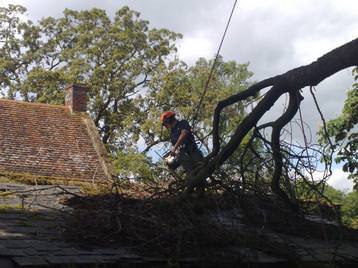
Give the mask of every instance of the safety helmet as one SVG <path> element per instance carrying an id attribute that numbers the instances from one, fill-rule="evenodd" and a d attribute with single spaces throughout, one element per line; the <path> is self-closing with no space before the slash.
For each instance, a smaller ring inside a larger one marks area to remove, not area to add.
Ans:
<path id="1" fill-rule="evenodd" d="M 163 112 L 160 117 L 160 121 L 163 123 L 161 124 L 165 123 L 166 120 L 175 116 L 176 114 L 174 112 L 170 111 L 165 111 L 167 112 Z"/>

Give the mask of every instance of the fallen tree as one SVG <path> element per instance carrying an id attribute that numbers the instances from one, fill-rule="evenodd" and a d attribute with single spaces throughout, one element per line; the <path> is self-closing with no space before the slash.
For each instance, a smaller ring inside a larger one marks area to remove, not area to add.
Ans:
<path id="1" fill-rule="evenodd" d="M 313 153 L 320 154 L 319 150 L 310 146 L 308 154 L 307 148 L 299 148 L 282 140 L 281 133 L 284 128 L 295 116 L 303 99 L 299 90 L 306 86 L 315 86 L 327 77 L 347 67 L 358 65 L 358 39 L 357 39 L 325 55 L 309 65 L 297 68 L 286 73 L 260 82 L 239 93 L 220 102 L 215 109 L 212 139 L 212 151 L 206 158 L 207 162 L 194 178 L 189 179 L 187 186 L 181 177 L 159 183 L 146 181 L 133 183 L 129 180 L 117 180 L 115 196 L 112 189 L 108 194 L 85 197 L 77 197 L 65 202 L 75 209 L 67 223 L 65 235 L 68 239 L 80 243 L 106 245 L 110 243 L 117 246 L 129 247 L 137 253 L 174 260 L 180 263 L 180 258 L 190 258 L 195 261 L 217 262 L 221 266 L 229 259 L 229 265 L 246 262 L 243 252 L 257 256 L 256 250 L 296 263 L 305 262 L 291 249 L 302 246 L 289 246 L 285 239 L 278 244 L 277 237 L 282 235 L 292 243 L 295 236 L 316 239 L 315 246 L 323 241 L 334 241 L 334 248 L 321 263 L 336 262 L 335 258 L 339 255 L 340 243 L 345 240 L 357 241 L 357 232 L 341 225 L 335 207 L 325 203 L 321 204 L 319 199 L 306 198 L 297 202 L 287 189 L 282 189 L 282 180 L 290 177 L 289 168 L 304 176 L 300 171 L 300 167 L 311 168 L 306 160 L 310 159 Z M 253 99 L 257 104 L 238 126 L 228 142 L 220 134 L 221 113 L 226 107 L 247 99 Z M 266 168 L 271 176 L 271 189 L 280 199 L 267 192 L 264 184 L 263 195 L 256 195 L 261 183 L 259 173 L 254 174 L 253 178 L 259 177 L 259 183 L 245 192 L 244 173 L 255 169 L 259 171 Z M 259 121 L 283 94 L 288 94 L 289 103 L 282 115 L 272 122 L 259 125 Z M 231 176 L 225 173 L 227 169 L 219 170 L 240 148 L 241 153 L 237 172 L 240 176 Z M 190 196 L 186 199 L 176 198 L 186 187 L 185 193 L 191 193 L 197 188 L 210 187 L 205 196 Z M 317 223 L 306 217 L 319 215 Z M 258 93 L 268 87 L 272 88 L 257 98 Z M 301 208 L 301 214 L 288 208 L 287 203 L 294 209 Z M 270 135 L 266 137 L 262 130 L 271 129 Z M 253 161 L 252 156 L 260 160 L 258 165 Z M 263 143 L 255 147 L 255 139 Z M 270 156 L 262 156 L 261 148 Z M 304 239 L 305 252 L 308 244 Z M 327 224 L 326 219 L 334 221 Z M 249 251 L 240 251 L 243 247 Z M 250 159 L 243 159 L 250 154 Z"/>
<path id="2" fill-rule="evenodd" d="M 358 65 L 358 38 L 348 43 L 329 52 L 310 64 L 293 69 L 283 74 L 266 79 L 251 86 L 246 90 L 225 99 L 219 102 L 215 110 L 213 121 L 212 144 L 212 151 L 206 158 L 206 165 L 188 182 L 186 193 L 191 193 L 197 187 L 204 187 L 207 178 L 220 168 L 242 143 L 245 136 L 252 132 L 251 142 L 255 137 L 259 137 L 258 131 L 271 127 L 270 141 L 261 137 L 261 140 L 270 145 L 274 164 L 274 168 L 271 180 L 271 190 L 294 208 L 296 208 L 295 202 L 284 192 L 280 186 L 280 182 L 283 172 L 283 158 L 282 141 L 280 141 L 280 135 L 283 128 L 296 114 L 303 98 L 300 93 L 300 90 L 305 87 L 312 87 L 318 85 L 321 81 L 346 68 Z M 241 122 L 237 127 L 230 139 L 225 145 L 221 144 L 219 127 L 221 119 L 220 117 L 223 110 L 227 107 L 244 100 L 257 96 L 260 92 L 269 87 L 271 87 L 253 109 Z M 264 116 L 283 94 L 288 94 L 289 98 L 289 105 L 283 114 L 274 121 L 262 125 L 258 125 L 259 120 Z"/>

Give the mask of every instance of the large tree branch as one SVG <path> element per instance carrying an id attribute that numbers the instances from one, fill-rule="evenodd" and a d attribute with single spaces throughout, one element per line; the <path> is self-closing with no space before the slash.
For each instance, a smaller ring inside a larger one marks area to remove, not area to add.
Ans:
<path id="1" fill-rule="evenodd" d="M 254 96 L 261 90 L 265 88 L 273 85 L 274 83 L 278 78 L 279 77 L 274 77 L 262 81 L 253 85 L 246 90 L 235 95 L 229 97 L 219 102 L 216 108 L 214 113 L 213 124 L 213 150 L 210 156 L 211 157 L 215 156 L 218 154 L 220 147 L 220 138 L 219 127 L 220 117 L 221 113 L 224 108 L 237 102 Z"/>
<path id="2" fill-rule="evenodd" d="M 280 180 L 282 173 L 283 164 L 281 151 L 280 140 L 281 131 L 284 126 L 291 121 L 294 116 L 297 112 L 301 101 L 303 99 L 299 92 L 300 91 L 291 91 L 290 94 L 289 105 L 283 115 L 276 120 L 273 124 L 271 140 L 272 144 L 273 157 L 275 165 L 274 173 L 272 178 L 271 185 L 272 191 L 282 198 L 285 202 L 289 204 L 295 209 L 297 208 L 296 204 L 292 203 L 284 191 L 280 188 Z"/>
<path id="3" fill-rule="evenodd" d="M 213 152 L 209 155 L 207 164 L 191 181 L 190 188 L 200 184 L 227 160 L 235 151 L 238 148 L 246 134 L 255 126 L 262 117 L 274 104 L 280 96 L 290 90 L 290 92 L 297 91 L 307 86 L 314 86 L 320 83 L 321 81 L 337 72 L 346 68 L 358 65 L 358 38 L 348 43 L 329 52 L 310 64 L 293 69 L 281 75 L 264 80 L 252 86 L 245 91 L 239 93 L 220 102 L 216 107 L 213 122 Z M 256 95 L 262 89 L 272 85 L 272 87 L 252 111 L 238 126 L 228 143 L 220 149 L 219 133 L 220 113 L 226 107 L 240 101 Z"/>

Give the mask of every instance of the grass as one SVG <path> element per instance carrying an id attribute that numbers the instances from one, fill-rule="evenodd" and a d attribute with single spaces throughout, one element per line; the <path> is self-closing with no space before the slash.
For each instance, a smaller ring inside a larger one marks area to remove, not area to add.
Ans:
<path id="1" fill-rule="evenodd" d="M 56 178 L 44 176 L 37 176 L 25 173 L 20 174 L 18 173 L 0 173 L 0 184 L 14 184 L 39 185 L 59 185 L 72 186 L 76 186 L 80 187 L 82 193 L 89 195 L 94 195 L 106 193 L 110 192 L 110 188 L 107 181 L 93 183 L 91 182 L 82 181 L 69 178 Z M 9 196 L 10 193 L 3 192 L 5 193 L 0 193 L 0 196 Z"/>

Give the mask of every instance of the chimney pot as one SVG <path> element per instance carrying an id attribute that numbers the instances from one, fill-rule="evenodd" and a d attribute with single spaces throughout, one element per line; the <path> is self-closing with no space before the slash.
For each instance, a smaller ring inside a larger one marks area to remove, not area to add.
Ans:
<path id="1" fill-rule="evenodd" d="M 69 84 L 65 86 L 65 106 L 67 106 L 70 108 L 71 112 L 86 112 L 87 104 L 87 97 L 86 93 L 88 89 L 88 87 L 84 85 L 76 84 Z"/>

